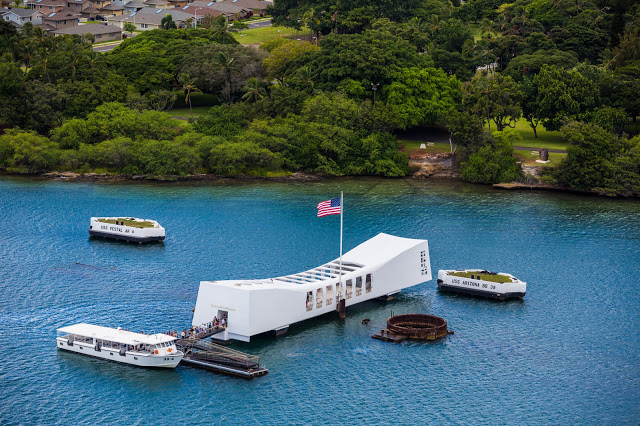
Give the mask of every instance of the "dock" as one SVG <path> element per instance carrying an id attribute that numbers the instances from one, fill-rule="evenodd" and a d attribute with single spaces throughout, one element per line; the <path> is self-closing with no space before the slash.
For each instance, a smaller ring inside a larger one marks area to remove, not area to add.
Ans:
<path id="1" fill-rule="evenodd" d="M 268 369 L 260 365 L 258 356 L 246 354 L 202 339 L 189 338 L 176 340 L 176 346 L 185 354 L 180 363 L 194 367 L 201 368 L 220 373 L 248 379 L 263 376 L 268 373 Z"/>

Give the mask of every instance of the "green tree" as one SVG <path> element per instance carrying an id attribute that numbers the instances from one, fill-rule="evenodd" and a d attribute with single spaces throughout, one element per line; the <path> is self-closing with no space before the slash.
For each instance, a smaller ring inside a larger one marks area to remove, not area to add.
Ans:
<path id="1" fill-rule="evenodd" d="M 228 39 L 233 39 L 231 33 L 236 31 L 236 28 L 229 24 L 228 20 L 227 20 L 226 16 L 221 14 L 215 17 L 212 24 L 212 29 L 214 33 L 220 37 L 223 44 L 225 44 Z"/>
<path id="2" fill-rule="evenodd" d="M 10 171 L 25 172 L 49 171 L 54 169 L 58 164 L 60 152 L 56 144 L 52 142 L 46 137 L 38 135 L 34 132 L 25 131 L 17 129 L 7 129 L 4 134 L 0 137 L 0 163 Z"/>
<path id="3" fill-rule="evenodd" d="M 596 125 L 577 122 L 573 122 L 562 128 L 563 137 L 569 144 L 567 148 L 567 155 L 557 168 L 554 174 L 559 183 L 566 185 L 573 189 L 588 190 L 595 188 L 603 188 L 607 186 L 607 181 L 614 176 L 613 161 L 621 152 L 623 147 L 620 139 Z"/>
<path id="4" fill-rule="evenodd" d="M 246 84 L 247 80 L 252 77 L 263 79 L 266 75 L 262 63 L 266 52 L 252 48 L 236 45 L 214 43 L 209 45 L 196 48 L 190 56 L 185 59 L 181 72 L 188 74 L 197 79 L 199 88 L 205 92 L 220 94 L 221 99 L 228 102 L 236 96 L 242 96 L 242 89 Z"/>
<path id="5" fill-rule="evenodd" d="M 171 15 L 167 14 L 162 18 L 161 23 L 161 28 L 165 30 L 176 29 L 177 29 L 177 27 Z"/>
<path id="6" fill-rule="evenodd" d="M 347 78 L 360 82 L 365 88 L 369 88 L 371 83 L 380 84 L 380 89 L 394 81 L 396 75 L 402 68 L 430 66 L 432 63 L 428 55 L 420 55 L 415 47 L 408 42 L 385 31 L 368 30 L 361 34 L 330 35 L 323 37 L 320 41 L 321 49 L 303 56 L 299 62 L 300 66 L 308 64 L 318 72 L 316 87 L 322 90 L 332 91 L 336 89 L 342 81 Z"/>
<path id="7" fill-rule="evenodd" d="M 522 116 L 522 110 L 521 106 L 523 95 L 519 88 L 517 83 L 510 77 L 497 74 L 495 77 L 483 77 L 475 78 L 464 86 L 464 94 L 463 103 L 466 109 L 487 122 L 494 121 L 498 131 L 502 131 L 506 127 L 514 127 L 516 121 Z"/>
<path id="8" fill-rule="evenodd" d="M 207 113 L 202 115 L 194 124 L 194 129 L 198 132 L 210 136 L 221 136 L 225 138 L 229 138 L 238 134 L 247 127 L 248 122 L 243 112 L 234 106 L 223 106 L 213 106 Z"/>
<path id="9" fill-rule="evenodd" d="M 534 83 L 533 79 L 529 77 L 525 77 L 520 84 L 520 89 L 523 94 L 522 111 L 523 111 L 522 115 L 526 120 L 534 132 L 534 138 L 537 138 L 537 128 L 541 120 L 539 115 L 538 94 L 538 87 Z"/>
<path id="10" fill-rule="evenodd" d="M 319 47 L 309 42 L 303 42 L 291 41 L 273 49 L 272 49 L 268 57 L 264 59 L 263 64 L 267 72 L 270 79 L 278 79 L 282 84 L 285 80 L 285 76 L 295 73 L 295 66 L 291 65 L 301 57 L 311 52 L 319 51 Z"/>
<path id="11" fill-rule="evenodd" d="M 553 66 L 545 65 L 534 78 L 533 83 L 537 88 L 538 115 L 547 130 L 558 130 L 566 120 L 586 120 L 594 109 L 598 107 L 600 102 L 597 88 L 594 82 L 586 78 L 574 70 L 566 70 Z"/>
<path id="12" fill-rule="evenodd" d="M 231 94 L 232 90 L 231 83 L 231 72 L 236 69 L 233 65 L 235 58 L 231 56 L 228 52 L 219 52 L 216 59 L 217 63 L 224 71 L 225 87 L 222 93 L 226 94 L 228 104 L 231 105 Z"/>
<path id="13" fill-rule="evenodd" d="M 266 95 L 266 91 L 262 83 L 257 79 L 257 78 L 253 77 L 247 80 L 247 84 L 244 86 L 243 91 L 245 92 L 241 99 L 244 101 L 257 101 L 263 99 Z"/>
<path id="14" fill-rule="evenodd" d="M 203 93 L 196 85 L 196 80 L 192 78 L 187 74 L 181 74 L 179 78 L 179 83 L 180 83 L 185 94 L 185 104 L 189 104 L 191 119 L 193 120 L 192 106 L 191 101 L 191 93 Z"/>
<path id="15" fill-rule="evenodd" d="M 522 178 L 522 170 L 513 155 L 513 145 L 521 139 L 516 131 L 509 130 L 503 133 L 501 132 L 494 132 L 492 142 L 482 147 L 475 153 L 470 155 L 468 160 L 462 164 L 461 178 L 469 182 L 489 184 L 513 181 Z"/>
<path id="16" fill-rule="evenodd" d="M 396 81 L 385 87 L 383 91 L 388 105 L 393 105 L 404 121 L 403 127 L 438 125 L 443 122 L 450 112 L 460 104 L 462 96 L 461 85 L 455 76 L 448 76 L 441 69 L 412 67 L 401 69 L 397 75 Z"/>
<path id="17" fill-rule="evenodd" d="M 123 30 L 131 35 L 136 31 L 136 25 L 131 22 L 125 22 L 123 26 Z"/>

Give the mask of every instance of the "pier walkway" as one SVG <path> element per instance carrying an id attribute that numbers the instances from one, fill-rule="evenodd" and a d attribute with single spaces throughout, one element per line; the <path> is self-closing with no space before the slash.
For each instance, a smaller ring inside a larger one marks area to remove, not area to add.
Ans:
<path id="1" fill-rule="evenodd" d="M 247 354 L 203 339 L 224 331 L 224 327 L 220 326 L 210 328 L 186 338 L 176 340 L 176 346 L 185 354 L 180 363 L 195 367 L 202 368 L 221 373 L 249 379 L 250 379 L 268 374 L 268 370 L 260 364 L 258 356 Z"/>

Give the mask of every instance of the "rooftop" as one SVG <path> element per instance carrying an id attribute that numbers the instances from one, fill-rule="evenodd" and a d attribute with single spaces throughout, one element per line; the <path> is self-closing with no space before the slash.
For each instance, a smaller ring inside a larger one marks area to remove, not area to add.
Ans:
<path id="1" fill-rule="evenodd" d="M 411 239 L 393 236 L 388 234 L 381 233 L 376 236 L 364 242 L 348 252 L 343 254 L 342 267 L 340 269 L 340 260 L 336 259 L 330 262 L 303 272 L 273 278 L 252 280 L 238 280 L 214 281 L 214 283 L 237 287 L 259 285 L 281 285 L 314 283 L 336 279 L 341 275 L 345 275 L 358 270 L 366 266 L 374 266 L 388 261 L 409 249 L 424 242 L 425 240 Z"/>
<path id="2" fill-rule="evenodd" d="M 273 5 L 273 2 L 269 1 L 257 0 L 224 0 L 218 3 L 225 4 L 231 4 L 245 8 L 256 9 L 266 9 L 269 5 Z"/>
<path id="3" fill-rule="evenodd" d="M 99 9 L 101 10 L 105 10 L 109 11 L 114 10 L 124 10 L 124 6 L 115 4 L 109 4 Z"/>
<path id="4" fill-rule="evenodd" d="M 205 7 L 223 12 L 232 14 L 239 13 L 248 13 L 251 9 L 234 4 L 225 2 L 219 2 L 203 0 L 198 0 L 189 4 L 197 7 Z"/>
<path id="5" fill-rule="evenodd" d="M 95 338 L 130 345 L 145 344 L 149 344 L 153 345 L 173 341 L 177 338 L 163 334 L 156 334 L 150 335 L 94 325 L 83 323 L 60 328 L 57 332 Z"/>
<path id="6" fill-rule="evenodd" d="M 26 0 L 24 4 L 29 5 L 33 5 L 52 6 L 66 6 L 67 2 L 63 0 Z"/>
<path id="7" fill-rule="evenodd" d="M 60 10 L 62 11 L 52 13 L 44 17 L 43 20 L 54 21 L 58 21 L 72 19 L 77 19 L 80 15 L 74 12 L 67 10 Z"/>
<path id="8" fill-rule="evenodd" d="M 6 9 L 0 9 L 0 13 L 12 13 L 20 17 L 27 17 L 32 16 L 36 14 L 42 14 L 42 12 L 37 10 L 32 9 L 14 8 L 8 8 Z"/>
<path id="9" fill-rule="evenodd" d="M 116 26 L 110 25 L 90 24 L 92 25 L 78 25 L 70 27 L 59 29 L 52 31 L 55 34 L 72 34 L 83 35 L 89 33 L 95 35 L 100 34 L 104 34 L 121 33 L 122 29 Z"/>

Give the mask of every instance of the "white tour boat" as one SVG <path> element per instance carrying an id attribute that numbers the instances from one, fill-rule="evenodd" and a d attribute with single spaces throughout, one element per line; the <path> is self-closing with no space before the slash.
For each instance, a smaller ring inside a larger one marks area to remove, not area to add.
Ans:
<path id="1" fill-rule="evenodd" d="M 90 223 L 89 234 L 92 236 L 141 243 L 160 241 L 165 240 L 165 229 L 157 222 L 153 220 L 128 217 L 92 217 Z"/>
<path id="2" fill-rule="evenodd" d="M 403 238 L 381 233 L 344 254 L 341 261 L 336 259 L 318 267 L 299 273 L 267 279 L 206 281 L 200 283 L 193 319 L 193 325 L 203 324 L 213 318 L 227 318 L 227 328 L 215 337 L 222 340 L 234 339 L 248 342 L 252 336 L 271 331 L 279 334 L 287 330 L 291 324 L 335 311 L 343 296 L 347 307 L 372 299 L 393 297 L 403 289 L 428 281 L 432 279 L 427 240 Z"/>
<path id="3" fill-rule="evenodd" d="M 439 289 L 445 291 L 449 291 L 505 300 L 512 298 L 524 298 L 526 291 L 526 282 L 521 281 L 511 274 L 490 272 L 485 270 L 475 269 L 466 269 L 462 270 L 439 270 L 437 282 Z"/>
<path id="4" fill-rule="evenodd" d="M 57 329 L 61 335 L 55 340 L 58 348 L 95 357 L 143 367 L 154 367 L 175 368 L 182 359 L 184 354 L 176 348 L 175 342 L 176 338 L 165 334 L 157 334 L 149 335 L 122 330 L 83 323 Z"/>

